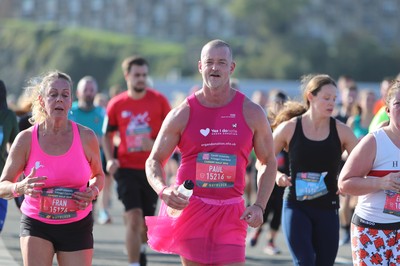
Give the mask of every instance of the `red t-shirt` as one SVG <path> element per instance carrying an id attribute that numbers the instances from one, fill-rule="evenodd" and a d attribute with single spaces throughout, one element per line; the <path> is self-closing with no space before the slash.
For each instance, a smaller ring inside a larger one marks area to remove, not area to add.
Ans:
<path id="1" fill-rule="evenodd" d="M 136 100 L 129 97 L 127 90 L 111 99 L 107 107 L 108 129 L 116 127 L 120 135 L 121 142 L 118 148 L 117 157 L 122 168 L 145 169 L 145 162 L 151 151 L 141 151 L 142 138 L 148 138 L 155 139 L 161 127 L 163 121 L 168 113 L 171 109 L 167 98 L 157 91 L 147 88 L 145 96 L 141 99 Z"/>

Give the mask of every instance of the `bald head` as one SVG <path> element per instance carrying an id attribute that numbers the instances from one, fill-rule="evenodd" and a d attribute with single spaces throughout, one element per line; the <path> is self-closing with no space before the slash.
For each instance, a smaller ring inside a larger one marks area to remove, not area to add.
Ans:
<path id="1" fill-rule="evenodd" d="M 201 60 L 207 52 L 211 49 L 216 48 L 221 48 L 225 47 L 229 50 L 230 60 L 233 60 L 233 57 L 232 50 L 229 44 L 222 40 L 217 39 L 209 42 L 204 45 L 201 51 Z"/>
<path id="2" fill-rule="evenodd" d="M 78 82 L 76 95 L 77 97 L 79 106 L 83 108 L 91 108 L 93 105 L 94 98 L 98 91 L 98 86 L 96 81 L 93 77 L 89 76 L 85 76 Z"/>

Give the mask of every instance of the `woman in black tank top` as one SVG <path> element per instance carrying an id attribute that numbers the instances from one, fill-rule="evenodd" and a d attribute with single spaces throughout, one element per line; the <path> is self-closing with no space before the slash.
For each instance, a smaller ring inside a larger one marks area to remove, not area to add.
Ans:
<path id="1" fill-rule="evenodd" d="M 308 75 L 302 79 L 303 98 L 305 105 L 295 102 L 288 103 L 285 108 L 277 117 L 273 125 L 277 127 L 273 134 L 276 155 L 283 150 L 289 153 L 290 177 L 278 171 L 276 182 L 279 186 L 286 187 L 284 197 L 282 220 L 283 231 L 287 241 L 293 260 L 294 265 L 333 265 L 338 251 L 339 233 L 339 220 L 338 215 L 339 201 L 337 193 L 337 179 L 342 152 L 346 150 L 349 154 L 358 141 L 350 128 L 344 124 L 332 118 L 337 92 L 335 81 L 327 75 Z"/>

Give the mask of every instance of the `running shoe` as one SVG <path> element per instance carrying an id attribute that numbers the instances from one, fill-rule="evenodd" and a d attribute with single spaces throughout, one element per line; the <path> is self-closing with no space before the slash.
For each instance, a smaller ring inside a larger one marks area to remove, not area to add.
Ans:
<path id="1" fill-rule="evenodd" d="M 263 252 L 269 255 L 276 255 L 281 253 L 280 249 L 277 247 L 272 243 L 268 243 L 266 247 L 264 248 Z"/>
<path id="2" fill-rule="evenodd" d="M 341 246 L 346 245 L 350 243 L 350 240 L 351 238 L 349 233 L 346 233 L 343 238 L 343 240 L 342 238 L 339 242 L 339 246 Z"/>
<path id="3" fill-rule="evenodd" d="M 103 225 L 107 224 L 111 224 L 112 223 L 110 215 L 105 210 L 101 210 L 99 211 L 98 220 L 98 224 Z"/>
<path id="4" fill-rule="evenodd" d="M 250 246 L 253 247 L 257 244 L 258 240 L 259 237 L 262 231 L 262 228 L 257 228 L 252 237 L 250 240 Z"/>

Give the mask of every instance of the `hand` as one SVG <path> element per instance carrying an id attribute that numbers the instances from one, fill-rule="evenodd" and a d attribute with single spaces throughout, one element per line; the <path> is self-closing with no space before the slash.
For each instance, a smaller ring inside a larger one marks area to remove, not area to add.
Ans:
<path id="1" fill-rule="evenodd" d="M 263 221 L 263 213 L 262 209 L 258 206 L 254 205 L 251 205 L 246 208 L 244 212 L 240 218 L 241 220 L 245 220 L 248 224 L 250 226 L 254 228 L 256 228 L 262 225 Z"/>
<path id="2" fill-rule="evenodd" d="M 36 172 L 36 168 L 34 166 L 28 176 L 24 179 L 22 181 L 18 182 L 15 188 L 15 192 L 20 195 L 24 194 L 35 198 L 38 198 L 41 193 L 41 188 L 44 187 L 45 183 L 40 181 L 44 181 L 48 178 L 44 176 L 39 177 L 35 177 Z"/>
<path id="3" fill-rule="evenodd" d="M 383 190 L 389 190 L 394 191 L 398 193 L 400 193 L 400 172 L 396 172 L 398 173 L 390 173 L 387 175 L 383 177 L 378 179 L 380 182 L 380 188 Z"/>
<path id="4" fill-rule="evenodd" d="M 184 209 L 189 203 L 189 199 L 188 199 L 183 195 L 178 192 L 175 187 L 168 187 L 163 190 L 163 194 L 161 195 L 162 199 L 165 203 L 168 206 L 175 209 L 180 210 Z"/>
<path id="5" fill-rule="evenodd" d="M 109 159 L 111 160 L 107 160 L 107 163 L 106 168 L 107 172 L 111 175 L 114 175 L 117 170 L 120 166 L 119 161 L 116 159 Z"/>
<path id="6" fill-rule="evenodd" d="M 79 209 L 83 210 L 87 208 L 93 200 L 95 200 L 97 196 L 97 190 L 93 188 L 89 187 L 88 187 L 84 190 L 86 191 L 81 191 L 75 192 L 73 196 L 76 200 L 75 201 Z"/>
<path id="7" fill-rule="evenodd" d="M 276 184 L 281 187 L 285 187 L 292 186 L 292 179 L 291 177 L 284 174 L 281 174 L 280 176 L 276 178 Z"/>

